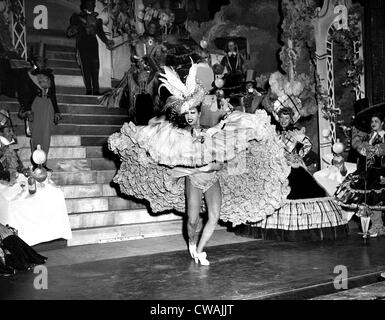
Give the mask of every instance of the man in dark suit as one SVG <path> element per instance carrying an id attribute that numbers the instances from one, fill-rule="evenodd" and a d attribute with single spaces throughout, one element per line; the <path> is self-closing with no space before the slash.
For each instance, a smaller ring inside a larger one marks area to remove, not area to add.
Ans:
<path id="1" fill-rule="evenodd" d="M 106 44 L 107 48 L 111 50 L 114 44 L 114 41 L 107 38 L 103 28 L 103 24 L 101 19 L 97 18 L 98 13 L 94 12 L 95 8 L 95 0 L 83 0 L 80 7 L 81 11 L 80 13 L 71 15 L 70 26 L 67 31 L 67 37 L 76 37 L 77 49 L 80 59 L 81 66 L 86 89 L 86 94 L 91 95 L 100 95 L 99 88 L 99 70 L 100 66 L 99 57 L 99 52 L 97 36 Z"/>

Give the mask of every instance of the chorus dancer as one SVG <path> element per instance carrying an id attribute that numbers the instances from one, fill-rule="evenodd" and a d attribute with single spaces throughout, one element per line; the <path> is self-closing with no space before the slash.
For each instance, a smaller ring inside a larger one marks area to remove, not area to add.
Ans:
<path id="1" fill-rule="evenodd" d="M 264 110 L 258 110 L 256 114 L 251 114 L 235 111 L 227 105 L 223 119 L 211 128 L 203 128 L 200 124 L 200 114 L 206 100 L 206 91 L 196 77 L 197 65 L 193 63 L 186 80 L 186 84 L 182 82 L 175 71 L 165 66 L 160 78 L 162 85 L 170 91 L 171 95 L 167 100 L 161 117 L 150 119 L 148 126 L 137 126 L 132 123 L 125 123 L 120 133 L 113 134 L 109 139 L 109 148 L 120 156 L 122 163 L 114 182 L 118 183 L 122 192 L 139 199 L 147 199 L 153 212 L 163 212 L 172 210 L 183 213 L 187 212 L 188 228 L 188 249 L 195 262 L 204 265 L 210 264 L 204 250 L 213 233 L 219 219 L 231 222 L 236 225 L 250 221 L 260 221 L 278 210 L 289 192 L 287 179 L 290 169 L 285 160 L 283 151 L 274 128 L 270 123 L 270 118 Z M 196 234 L 200 213 L 208 211 L 208 221 L 204 226 L 199 242 Z"/>

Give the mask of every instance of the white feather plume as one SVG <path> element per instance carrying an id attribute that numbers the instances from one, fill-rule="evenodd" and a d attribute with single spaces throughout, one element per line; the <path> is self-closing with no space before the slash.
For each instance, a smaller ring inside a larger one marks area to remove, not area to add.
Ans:
<path id="1" fill-rule="evenodd" d="M 181 80 L 178 74 L 172 69 L 166 66 L 164 66 L 164 74 L 160 74 L 160 78 L 159 79 L 170 92 L 173 95 L 181 99 L 182 99 L 186 98 L 187 94 L 187 90 L 186 86 Z"/>
<path id="2" fill-rule="evenodd" d="M 187 96 L 192 95 L 196 89 L 197 85 L 197 81 L 196 77 L 197 71 L 197 64 L 195 64 L 191 58 L 190 56 L 190 58 L 192 65 L 189 70 L 189 73 L 186 79 L 186 84 Z"/>

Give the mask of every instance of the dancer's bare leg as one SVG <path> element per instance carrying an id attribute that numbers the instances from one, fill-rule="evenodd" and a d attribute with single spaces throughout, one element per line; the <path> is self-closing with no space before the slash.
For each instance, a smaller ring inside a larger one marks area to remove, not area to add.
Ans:
<path id="1" fill-rule="evenodd" d="M 206 191 L 205 196 L 208 212 L 208 220 L 204 227 L 201 238 L 198 245 L 197 249 L 197 253 L 202 252 L 209 239 L 210 239 L 217 225 L 219 219 L 222 199 L 221 187 L 218 180 L 210 189 Z"/>
<path id="2" fill-rule="evenodd" d="M 196 232 L 199 220 L 199 216 L 203 191 L 193 186 L 189 178 L 186 176 L 186 186 L 187 208 L 188 221 L 187 224 L 187 229 L 189 240 L 189 245 L 197 244 Z"/>

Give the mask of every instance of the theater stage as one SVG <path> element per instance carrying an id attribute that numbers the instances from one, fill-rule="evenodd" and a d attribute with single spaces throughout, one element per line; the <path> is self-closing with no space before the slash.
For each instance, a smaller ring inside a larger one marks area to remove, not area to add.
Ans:
<path id="1" fill-rule="evenodd" d="M 332 283 L 339 273 L 333 273 L 336 266 L 346 266 L 348 270 L 348 289 L 377 282 L 381 272 L 385 270 L 385 238 L 372 238 L 365 247 L 361 237 L 353 232 L 348 239 L 334 242 L 312 243 L 282 243 L 258 240 L 208 247 L 207 252 L 211 265 L 207 267 L 196 265 L 185 250 L 79 263 L 64 265 L 48 265 L 48 290 L 35 290 L 33 285 L 34 279 L 37 275 L 32 272 L 18 274 L 13 277 L 0 277 L 0 299 L 167 299 L 197 299 L 225 299 L 233 300 L 256 299 L 307 299 L 336 292 Z M 152 240 L 161 243 L 161 238 Z M 82 248 L 77 248 L 80 256 Z"/>

